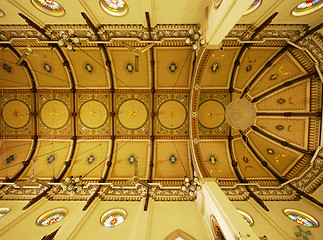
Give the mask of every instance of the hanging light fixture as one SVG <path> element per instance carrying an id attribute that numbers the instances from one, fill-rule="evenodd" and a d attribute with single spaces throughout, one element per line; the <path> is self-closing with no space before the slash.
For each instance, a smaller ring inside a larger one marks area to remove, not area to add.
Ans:
<path id="1" fill-rule="evenodd" d="M 181 190 L 187 193 L 191 196 L 194 197 L 197 192 L 201 190 L 201 186 L 199 184 L 199 180 L 197 176 L 194 176 L 192 180 L 189 177 L 185 176 L 184 178 L 184 182 L 181 187 Z"/>
<path id="2" fill-rule="evenodd" d="M 189 36 L 190 34 L 189 38 L 186 39 L 185 42 L 186 45 L 191 45 L 193 51 L 197 51 L 200 47 L 206 44 L 206 40 L 202 38 L 201 37 L 203 33 L 203 30 L 199 29 L 198 31 L 193 30 L 195 29 L 190 29 L 188 32 Z"/>
<path id="3" fill-rule="evenodd" d="M 78 192 L 82 190 L 84 185 L 78 184 L 81 182 L 82 178 L 82 176 L 78 176 L 74 177 L 72 176 L 68 176 L 70 177 L 66 177 L 65 182 L 62 186 L 63 190 L 68 191 L 71 196 L 73 196 Z"/>
<path id="4" fill-rule="evenodd" d="M 74 46 L 80 44 L 80 39 L 76 37 L 75 33 L 73 29 L 69 29 L 68 32 L 62 31 L 61 30 L 59 34 L 60 38 L 60 41 L 59 39 L 58 45 L 61 47 L 65 47 L 70 51 L 75 51 Z"/>

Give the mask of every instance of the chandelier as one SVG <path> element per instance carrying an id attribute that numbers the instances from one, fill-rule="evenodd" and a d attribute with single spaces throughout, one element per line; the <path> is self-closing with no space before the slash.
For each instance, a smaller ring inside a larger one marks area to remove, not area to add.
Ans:
<path id="1" fill-rule="evenodd" d="M 186 45 L 191 45 L 193 51 L 197 51 L 200 47 L 206 44 L 206 40 L 202 38 L 201 37 L 203 33 L 203 30 L 199 29 L 198 31 L 193 30 L 195 29 L 191 29 L 187 32 L 189 33 L 189 38 L 186 39 L 185 42 Z"/>
<path id="2" fill-rule="evenodd" d="M 69 29 L 68 32 L 62 31 L 61 30 L 59 34 L 60 38 L 60 41 L 59 39 L 58 45 L 61 47 L 65 47 L 70 51 L 75 51 L 74 46 L 80 44 L 80 39 L 76 37 L 75 33 L 73 29 Z"/>
<path id="3" fill-rule="evenodd" d="M 81 185 L 80 183 L 82 179 L 82 176 L 76 176 L 78 177 L 69 176 L 71 177 L 66 177 L 65 182 L 66 183 L 63 183 L 62 187 L 64 191 L 68 191 L 71 196 L 73 196 L 78 192 L 82 190 L 84 185 Z"/>
<path id="4" fill-rule="evenodd" d="M 192 180 L 189 177 L 185 176 L 184 178 L 184 182 L 181 187 L 181 190 L 186 192 L 187 193 L 191 196 L 193 197 L 200 189 L 201 191 L 201 186 L 199 184 L 199 178 L 195 176 L 194 176 Z"/>

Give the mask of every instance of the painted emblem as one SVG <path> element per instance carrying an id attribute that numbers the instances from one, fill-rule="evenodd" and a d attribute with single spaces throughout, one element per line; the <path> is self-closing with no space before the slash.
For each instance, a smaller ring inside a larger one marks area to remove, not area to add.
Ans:
<path id="1" fill-rule="evenodd" d="M 54 154 L 51 154 L 47 159 L 47 163 L 50 164 L 53 162 L 54 162 L 54 161 L 56 158 Z"/>
<path id="2" fill-rule="evenodd" d="M 246 71 L 249 72 L 252 70 L 252 67 L 253 66 L 249 65 L 246 67 Z"/>
<path id="3" fill-rule="evenodd" d="M 3 63 L 3 68 L 6 72 L 11 73 L 12 73 L 12 69 L 11 66 L 7 65 L 9 64 Z"/>
<path id="4" fill-rule="evenodd" d="M 173 73 L 176 72 L 177 68 L 177 65 L 175 63 L 171 63 L 169 66 L 169 71 Z"/>
<path id="5" fill-rule="evenodd" d="M 267 153 L 272 155 L 273 153 L 274 155 L 274 150 L 272 149 L 267 149 Z"/>
<path id="6" fill-rule="evenodd" d="M 278 130 L 283 130 L 285 127 L 281 125 L 277 125 L 276 128 Z"/>
<path id="7" fill-rule="evenodd" d="M 249 159 L 245 156 L 244 155 L 243 160 L 244 162 L 248 163 Z"/>
<path id="8" fill-rule="evenodd" d="M 10 155 L 10 156 L 6 158 L 6 164 L 10 164 L 13 160 L 14 161 L 15 158 L 14 155 Z"/>
<path id="9" fill-rule="evenodd" d="M 277 100 L 277 103 L 279 104 L 283 104 L 287 101 L 285 99 L 281 98 Z"/>
<path id="10" fill-rule="evenodd" d="M 211 155 L 209 158 L 210 163 L 213 165 L 215 165 L 216 164 L 218 160 L 217 159 L 214 155 Z"/>
<path id="11" fill-rule="evenodd" d="M 134 155 L 130 155 L 130 157 L 128 159 L 129 164 L 133 164 L 136 160 L 136 157 Z"/>
<path id="12" fill-rule="evenodd" d="M 278 78 L 278 75 L 277 74 L 273 74 L 270 76 L 270 80 L 274 80 Z"/>
<path id="13" fill-rule="evenodd" d="M 88 73 L 92 73 L 94 69 L 92 65 L 90 63 L 86 63 L 85 65 L 85 69 Z"/>
<path id="14" fill-rule="evenodd" d="M 171 155 L 169 158 L 169 160 L 171 164 L 175 164 L 177 161 L 177 157 L 175 155 Z"/>
<path id="15" fill-rule="evenodd" d="M 211 68 L 210 68 L 213 73 L 217 72 L 217 71 L 219 68 L 219 66 L 217 62 L 214 62 L 211 66 Z"/>
<path id="16" fill-rule="evenodd" d="M 133 73 L 134 69 L 134 67 L 131 63 L 127 63 L 126 68 L 126 69 L 129 73 Z"/>
<path id="17" fill-rule="evenodd" d="M 90 155 L 87 159 L 88 160 L 86 160 L 88 164 L 92 164 L 95 160 L 95 156 L 94 155 Z"/>
<path id="18" fill-rule="evenodd" d="M 48 72 L 49 73 L 53 72 L 52 71 L 52 67 L 47 63 L 44 63 L 43 66 L 44 70 Z"/>

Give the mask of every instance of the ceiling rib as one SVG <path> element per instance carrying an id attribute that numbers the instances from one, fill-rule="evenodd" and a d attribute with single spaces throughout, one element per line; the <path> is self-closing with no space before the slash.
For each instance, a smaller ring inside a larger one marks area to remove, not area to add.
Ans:
<path id="1" fill-rule="evenodd" d="M 322 112 L 309 112 L 305 113 L 293 112 L 261 112 L 257 112 L 256 115 L 259 116 L 279 116 L 290 117 L 295 116 L 300 117 L 298 116 L 307 117 L 314 117 L 321 118 L 322 116 Z"/>
<path id="2" fill-rule="evenodd" d="M 300 153 L 307 155 L 311 157 L 313 157 L 313 156 L 315 152 L 313 151 L 308 151 L 308 150 L 297 147 L 291 144 L 286 141 L 281 140 L 276 137 L 275 137 L 270 134 L 269 134 L 256 126 L 251 126 L 251 128 L 255 131 L 268 138 L 280 144 L 285 147 L 288 147 Z"/>
<path id="3" fill-rule="evenodd" d="M 320 202 L 316 199 L 303 191 L 302 191 L 297 188 L 291 183 L 290 183 L 287 185 L 297 192 L 297 194 L 302 196 L 306 198 L 315 204 L 322 208 L 323 208 L 323 203 Z"/>

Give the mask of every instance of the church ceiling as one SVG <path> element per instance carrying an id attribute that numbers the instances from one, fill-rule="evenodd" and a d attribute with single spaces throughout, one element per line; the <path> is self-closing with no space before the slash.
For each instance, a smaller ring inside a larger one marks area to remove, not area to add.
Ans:
<path id="1" fill-rule="evenodd" d="M 192 160 L 197 174 L 219 180 L 220 188 L 240 191 L 235 184 L 245 181 L 258 184 L 262 187 L 279 187 L 281 179 L 291 180 L 302 176 L 310 165 L 310 161 L 319 144 L 319 134 L 321 130 L 322 85 L 315 71 L 314 62 L 300 50 L 293 48 L 277 55 L 283 47 L 281 38 L 251 45 L 243 52 L 244 44 L 231 38 L 223 42 L 223 51 L 208 46 L 200 50 L 198 57 L 181 40 L 186 33 L 182 33 L 181 38 L 159 42 L 151 49 L 139 55 L 139 72 L 135 72 L 135 56 L 117 40 L 101 45 L 91 42 L 91 37 L 85 40 L 87 31 L 78 26 L 75 31 L 81 37 L 81 44 L 73 51 L 53 47 L 53 42 L 46 43 L 31 30 L 26 33 L 35 40 L 32 45 L 33 51 L 47 57 L 29 56 L 21 67 L 15 64 L 26 47 L 23 33 L 25 26 L 15 26 L 19 40 L 13 38 L 11 29 L 4 35 L 9 43 L 3 43 L 0 51 L 1 107 L 1 147 L 0 178 L 4 181 L 11 180 L 18 184 L 32 175 L 32 160 L 36 176 L 48 182 L 62 182 L 68 176 L 83 176 L 82 183 L 88 186 L 75 199 L 85 199 L 99 188 L 95 184 L 106 184 L 100 191 L 103 200 L 118 199 L 122 195 L 127 200 L 139 200 L 142 195 L 142 188 L 131 185 L 123 190 L 117 187 L 134 175 L 134 161 L 138 161 L 138 175 L 140 179 L 156 184 L 154 199 L 165 199 L 190 200 L 188 196 L 179 190 L 184 176 L 193 176 Z M 242 131 L 230 127 L 225 118 L 225 112 L 230 102 L 240 98 L 246 99 L 254 104 L 257 112 L 257 118 L 252 126 Z M 50 195 L 52 199 L 73 199 L 56 185 Z M 132 40 L 123 40 L 132 46 L 142 48 L 149 44 Z M 9 196 L 14 195 L 17 188 L 5 187 Z M 59 32 L 59 25 L 54 25 L 53 32 Z M 110 25 L 111 36 L 117 32 Z M 65 30 L 73 26 L 61 26 Z M 239 64 L 234 64 L 239 56 Z M 177 30 L 175 26 L 169 32 Z"/>

